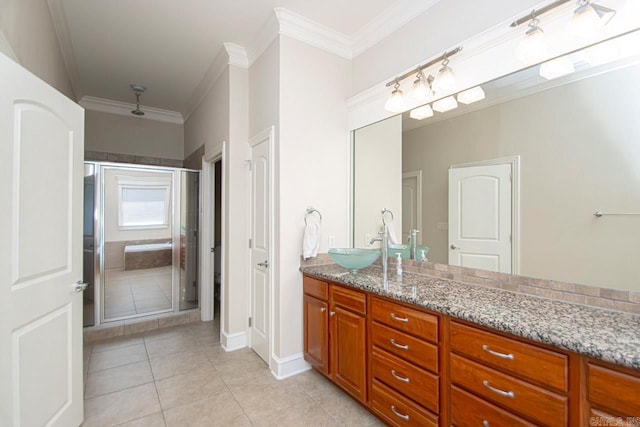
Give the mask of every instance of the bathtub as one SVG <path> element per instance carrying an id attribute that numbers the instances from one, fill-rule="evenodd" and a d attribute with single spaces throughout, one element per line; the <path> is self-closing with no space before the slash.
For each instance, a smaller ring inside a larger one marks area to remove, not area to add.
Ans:
<path id="1" fill-rule="evenodd" d="M 153 243 L 133 245 L 127 245 L 124 249 L 124 270 L 135 270 L 168 266 L 172 265 L 172 242 L 163 242 L 161 243 Z"/>

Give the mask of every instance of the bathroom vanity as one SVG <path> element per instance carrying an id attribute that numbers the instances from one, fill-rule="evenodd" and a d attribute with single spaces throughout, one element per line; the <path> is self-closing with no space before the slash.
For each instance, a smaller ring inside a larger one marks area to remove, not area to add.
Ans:
<path id="1" fill-rule="evenodd" d="M 302 267 L 304 294 L 304 357 L 311 365 L 389 425 L 444 426 L 544 425 L 555 426 L 600 425 L 640 425 L 640 316 L 605 310 L 453 281 L 421 274 L 405 273 L 401 280 L 393 276 L 387 288 L 383 287 L 381 269 L 374 265 L 353 274 L 334 264 Z"/>

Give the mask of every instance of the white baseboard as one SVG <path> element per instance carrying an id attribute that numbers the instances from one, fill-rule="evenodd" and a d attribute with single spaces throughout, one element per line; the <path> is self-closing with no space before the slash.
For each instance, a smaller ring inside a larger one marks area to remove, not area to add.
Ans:
<path id="1" fill-rule="evenodd" d="M 224 350 L 228 352 L 236 350 L 247 347 L 247 336 L 245 332 L 230 334 L 223 332 L 222 334 L 221 345 Z"/>
<path id="2" fill-rule="evenodd" d="M 302 352 L 294 355 L 283 358 L 279 358 L 276 356 L 272 356 L 271 371 L 275 378 L 279 380 L 287 378 L 311 369 L 311 366 L 304 360 Z"/>

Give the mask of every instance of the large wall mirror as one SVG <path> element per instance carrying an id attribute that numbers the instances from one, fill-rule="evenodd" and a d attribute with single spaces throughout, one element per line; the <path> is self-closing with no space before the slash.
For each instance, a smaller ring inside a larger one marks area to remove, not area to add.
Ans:
<path id="1" fill-rule="evenodd" d="M 410 228 L 419 229 L 419 245 L 429 246 L 428 261 L 623 290 L 640 290 L 640 122 L 640 44 L 637 31 L 607 42 L 621 57 L 599 65 L 586 51 L 572 54 L 576 72 L 551 80 L 540 77 L 536 66 L 482 84 L 486 99 L 422 120 L 410 119 L 408 113 L 354 131 L 354 207 L 353 242 L 355 247 L 366 247 L 368 237 L 377 233 L 382 223 L 380 208 L 394 211 L 393 227 L 398 238 L 404 240 Z M 486 250 L 477 248 L 483 245 L 501 247 Z"/>

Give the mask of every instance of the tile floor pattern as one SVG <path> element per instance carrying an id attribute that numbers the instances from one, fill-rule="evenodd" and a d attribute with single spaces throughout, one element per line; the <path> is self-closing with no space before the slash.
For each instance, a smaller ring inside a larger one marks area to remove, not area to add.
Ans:
<path id="1" fill-rule="evenodd" d="M 171 288 L 172 266 L 133 270 L 109 269 L 105 271 L 105 291 L 104 311 L 106 319 L 113 319 L 143 313 L 148 313 L 171 308 Z"/>
<path id="2" fill-rule="evenodd" d="M 85 427 L 101 426 L 143 427 L 206 426 L 380 426 L 384 425 L 366 410 L 315 371 L 308 371 L 293 377 L 278 381 L 272 376 L 264 362 L 250 348 L 226 353 L 219 344 L 218 324 L 211 322 L 202 322 L 168 329 L 158 330 L 135 336 L 127 336 L 85 344 Z"/>

